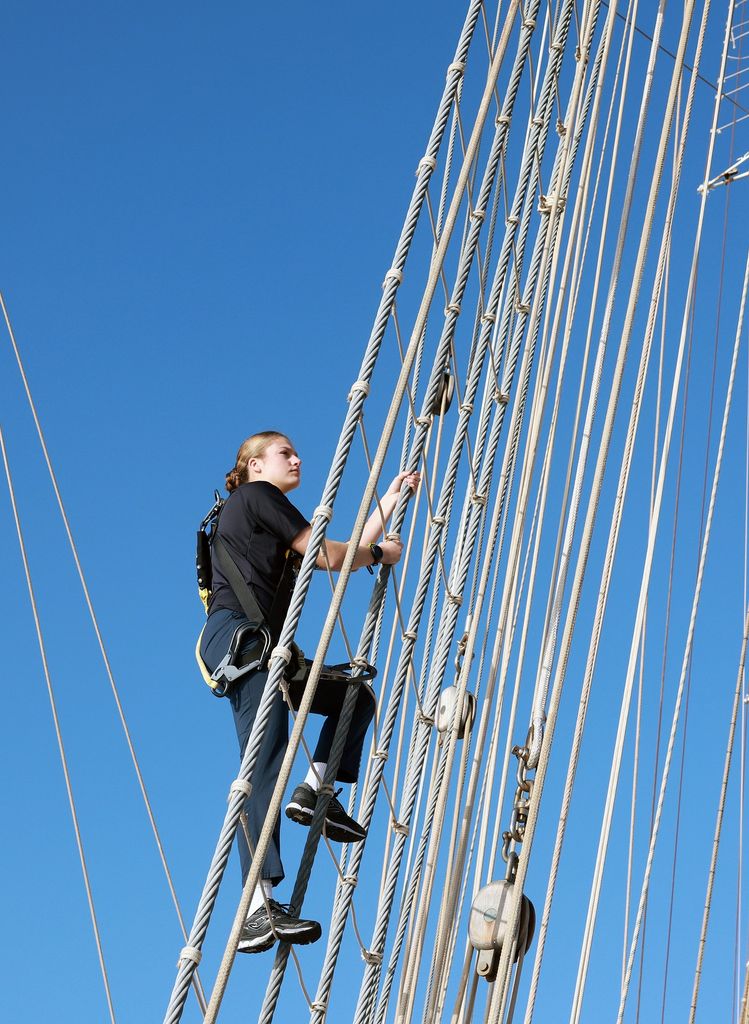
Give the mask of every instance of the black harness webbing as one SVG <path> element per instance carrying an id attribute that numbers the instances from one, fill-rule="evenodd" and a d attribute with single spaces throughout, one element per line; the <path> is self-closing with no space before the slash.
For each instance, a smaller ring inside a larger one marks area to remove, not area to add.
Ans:
<path id="1" fill-rule="evenodd" d="M 222 572 L 228 581 L 234 593 L 251 625 L 256 629 L 266 625 L 265 617 L 254 594 L 246 582 L 220 536 L 215 535 L 212 546 L 217 556 L 217 560 Z"/>

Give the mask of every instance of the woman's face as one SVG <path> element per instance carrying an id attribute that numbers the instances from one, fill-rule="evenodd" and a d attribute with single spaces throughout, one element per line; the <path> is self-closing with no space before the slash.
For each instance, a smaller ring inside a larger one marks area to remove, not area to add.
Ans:
<path id="1" fill-rule="evenodd" d="M 249 460 L 248 466 L 250 473 L 250 480 L 263 480 L 273 484 L 284 493 L 288 492 L 299 486 L 301 475 L 301 460 L 291 442 L 286 438 L 280 437 L 270 442 L 262 456 Z"/>

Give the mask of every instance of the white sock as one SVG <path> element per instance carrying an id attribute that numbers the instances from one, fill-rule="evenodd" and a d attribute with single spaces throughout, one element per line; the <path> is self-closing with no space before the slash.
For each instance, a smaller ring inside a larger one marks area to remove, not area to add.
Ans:
<path id="1" fill-rule="evenodd" d="M 321 762 L 314 762 L 310 768 L 304 781 L 307 784 L 316 792 L 318 791 L 322 782 L 327 767 L 327 763 Z"/>
<path id="2" fill-rule="evenodd" d="M 272 883 L 268 880 L 263 879 L 259 881 L 252 896 L 247 915 L 248 919 L 257 910 L 264 905 L 263 895 L 269 900 L 272 895 Z"/>

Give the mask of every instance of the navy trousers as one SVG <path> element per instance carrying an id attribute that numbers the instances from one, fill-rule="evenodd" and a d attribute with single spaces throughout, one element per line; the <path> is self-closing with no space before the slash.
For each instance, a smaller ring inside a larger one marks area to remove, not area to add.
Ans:
<path id="1" fill-rule="evenodd" d="M 250 840 L 254 848 L 259 836 L 279 773 L 288 742 L 288 708 L 279 689 L 275 696 L 271 712 L 251 781 L 252 793 L 245 804 Z M 338 781 L 351 783 L 357 781 L 364 741 L 376 708 L 374 693 L 368 684 L 361 684 L 346 742 L 336 777 Z M 240 748 L 240 757 L 243 756 L 268 677 L 267 670 L 249 672 L 229 694 Z M 327 762 L 340 712 L 347 689 L 347 684 L 320 680 L 311 710 L 325 718 L 313 755 L 314 761 Z M 215 611 L 208 618 L 201 642 L 201 655 L 210 671 L 214 670 L 226 654 L 236 628 L 248 620 L 242 613 L 223 608 Z M 280 820 L 277 818 L 264 863 L 261 877 L 276 885 L 285 877 L 280 852 Z M 237 831 L 243 883 L 249 872 L 252 859 L 242 827 Z M 302 693 L 291 693 L 292 700 L 296 707 Z"/>

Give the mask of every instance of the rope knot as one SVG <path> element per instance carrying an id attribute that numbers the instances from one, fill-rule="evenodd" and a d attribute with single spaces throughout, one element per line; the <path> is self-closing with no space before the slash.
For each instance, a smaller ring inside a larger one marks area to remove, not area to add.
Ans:
<path id="1" fill-rule="evenodd" d="M 347 397 L 347 401 L 351 402 L 351 401 L 357 391 L 363 394 L 365 398 L 368 397 L 370 390 L 369 383 L 365 380 L 361 379 L 357 379 L 352 385 Z"/>
<path id="2" fill-rule="evenodd" d="M 315 508 L 312 518 L 315 519 L 319 517 L 325 518 L 329 523 L 333 516 L 333 510 L 331 506 L 321 504 Z"/>
<path id="3" fill-rule="evenodd" d="M 372 759 L 380 759 L 384 764 L 388 759 L 388 750 L 378 749 L 372 755 Z"/>
<path id="4" fill-rule="evenodd" d="M 445 315 L 452 313 L 456 316 L 460 315 L 461 307 L 459 303 L 455 302 L 450 302 L 445 308 Z"/>
<path id="5" fill-rule="evenodd" d="M 271 652 L 269 661 L 277 658 L 282 660 L 287 666 L 291 660 L 291 649 L 285 646 L 275 646 Z"/>
<path id="6" fill-rule="evenodd" d="M 394 832 L 407 838 L 410 832 L 409 826 L 398 821 L 394 819 L 392 821 L 392 827 Z"/>
<path id="7" fill-rule="evenodd" d="M 458 606 L 462 605 L 462 595 L 455 594 L 448 590 L 446 590 L 446 597 L 449 603 Z"/>
<path id="8" fill-rule="evenodd" d="M 420 416 L 415 419 L 415 423 L 419 426 L 428 429 L 430 426 L 433 418 L 429 415 L 425 416 Z"/>
<path id="9" fill-rule="evenodd" d="M 347 874 L 342 876 L 343 883 L 348 885 L 353 888 L 357 887 L 358 877 L 355 875 L 351 874 Z"/>
<path id="10" fill-rule="evenodd" d="M 227 800 L 231 800 L 232 796 L 238 793 L 242 794 L 248 799 L 252 793 L 252 786 L 250 782 L 241 778 L 237 778 L 231 783 Z"/>
<path id="11" fill-rule="evenodd" d="M 362 949 L 361 954 L 364 961 L 369 965 L 378 966 L 382 964 L 383 960 L 382 954 L 377 953 L 366 949 Z"/>
<path id="12" fill-rule="evenodd" d="M 407 630 L 402 633 L 402 640 L 409 640 L 416 643 L 417 638 L 417 634 L 416 630 Z"/>
<path id="13" fill-rule="evenodd" d="M 188 946 L 183 947 L 180 953 L 178 964 L 179 967 L 179 961 L 186 960 L 190 960 L 197 965 L 201 962 L 202 956 L 201 950 L 194 946 L 186 945 Z"/>
<path id="14" fill-rule="evenodd" d="M 465 73 L 466 66 L 464 62 L 454 61 L 448 66 L 447 71 L 447 76 L 454 72 L 456 72 L 461 75 Z"/>
<path id="15" fill-rule="evenodd" d="M 435 158 L 425 154 L 418 163 L 417 174 L 421 172 L 424 167 L 426 167 L 433 172 L 436 167 L 436 160 Z"/>
<path id="16" fill-rule="evenodd" d="M 397 282 L 397 284 L 401 284 L 403 280 L 403 274 L 397 267 L 391 267 L 386 273 L 384 278 L 383 287 L 386 285 L 389 280 L 393 280 Z"/>

